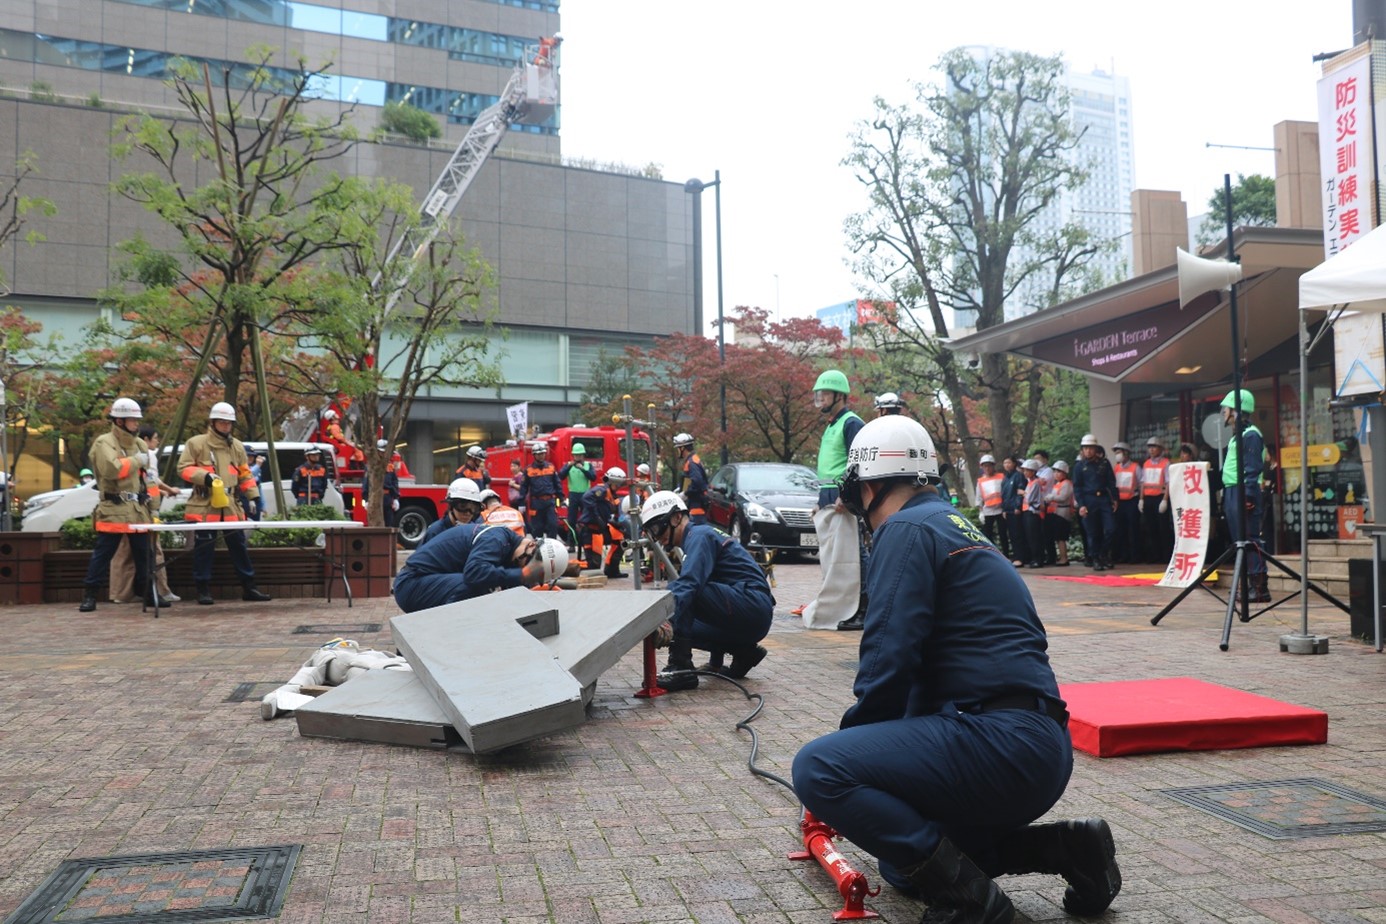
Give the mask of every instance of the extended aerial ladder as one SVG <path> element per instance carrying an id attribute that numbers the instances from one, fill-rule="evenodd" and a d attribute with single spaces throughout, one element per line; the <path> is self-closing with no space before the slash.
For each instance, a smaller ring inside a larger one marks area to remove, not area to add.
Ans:
<path id="1" fill-rule="evenodd" d="M 510 126 L 518 122 L 538 124 L 551 117 L 558 104 L 557 51 L 563 37 L 556 33 L 525 49 L 525 57 L 519 62 L 496 103 L 486 109 L 477 117 L 424 200 L 420 212 L 420 223 L 400 236 L 392 248 L 384 265 L 388 268 L 401 253 L 412 253 L 406 267 L 411 267 L 423 254 L 452 215 L 469 186 Z M 405 267 L 387 298 L 384 311 L 387 317 L 406 285 L 409 269 Z M 378 290 L 382 284 L 382 274 L 377 274 L 371 285 Z"/>

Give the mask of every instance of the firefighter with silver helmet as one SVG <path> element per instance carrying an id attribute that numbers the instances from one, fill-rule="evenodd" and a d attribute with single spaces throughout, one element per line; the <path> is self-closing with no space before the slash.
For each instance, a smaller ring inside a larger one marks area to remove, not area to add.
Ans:
<path id="1" fill-rule="evenodd" d="M 489 487 L 491 479 L 486 469 L 486 451 L 479 445 L 473 445 L 467 450 L 465 460 L 455 473 L 455 478 L 466 478 L 475 482 L 480 490 L 484 490 Z"/>
<path id="2" fill-rule="evenodd" d="M 529 533 L 537 538 L 557 538 L 561 535 L 556 505 L 562 494 L 561 482 L 557 474 L 557 469 L 550 460 L 548 443 L 543 440 L 537 440 L 531 444 L 532 462 L 524 469 L 524 479 L 522 501 L 528 513 Z"/>
<path id="3" fill-rule="evenodd" d="M 1101 819 L 1032 824 L 1061 799 L 1074 762 L 1066 712 L 1047 654 L 1047 637 L 1030 594 L 1013 567 L 971 522 L 937 494 L 938 456 L 925 428 L 906 416 L 874 419 L 855 437 L 840 496 L 873 533 L 868 581 L 869 601 L 853 690 L 856 702 L 842 716 L 839 730 L 805 744 L 793 761 L 793 787 L 807 810 L 879 860 L 883 877 L 894 886 L 923 897 L 929 921 L 1010 922 L 1013 905 L 991 876 L 1035 872 L 1059 873 L 1068 883 L 1063 905 L 1071 914 L 1101 915 L 1121 885 L 1111 830 Z"/>
<path id="4" fill-rule="evenodd" d="M 152 523 L 153 516 L 148 504 L 149 497 L 144 471 L 147 460 L 147 445 L 136 435 L 143 415 L 140 406 L 133 399 L 122 397 L 113 402 L 108 415 L 112 428 L 93 442 L 90 458 L 99 498 L 92 517 L 96 540 L 84 582 L 83 598 L 79 607 L 80 612 L 95 611 L 98 585 L 108 580 L 111 560 L 124 537 L 128 537 L 135 568 L 135 589 L 153 604 L 155 591 L 148 579 L 148 533 L 132 531 L 131 524 Z M 157 600 L 158 606 L 168 606 L 167 600 Z"/>
<path id="5" fill-rule="evenodd" d="M 445 498 L 448 509 L 446 513 L 429 525 L 416 548 L 421 548 L 446 531 L 456 526 L 472 523 L 480 518 L 484 504 L 481 490 L 475 482 L 467 478 L 456 478 L 448 487 Z"/>
<path id="6" fill-rule="evenodd" d="M 259 492 L 244 445 L 232 435 L 236 414 L 232 404 L 217 401 L 209 411 L 207 431 L 188 439 L 177 463 L 182 478 L 193 488 L 184 512 L 187 522 L 221 522 L 247 520 L 240 498 L 257 499 Z M 248 551 L 246 533 L 243 529 L 222 530 L 227 548 L 243 589 L 242 600 L 264 603 L 272 598 L 255 586 L 255 573 Z M 194 533 L 193 572 L 198 604 L 214 605 L 210 584 L 217 531 L 197 529 Z"/>
<path id="7" fill-rule="evenodd" d="M 817 538 L 822 581 L 814 600 L 802 608 L 802 619 L 808 628 L 860 630 L 866 606 L 865 593 L 861 578 L 865 568 L 866 558 L 856 521 L 839 501 L 837 483 L 847 468 L 848 450 L 865 422 L 848 407 L 850 386 L 846 375 L 835 368 L 820 374 L 814 385 L 813 404 L 828 421 L 820 443 L 817 464 L 819 491 L 818 504 L 813 516 Z"/>
<path id="8" fill-rule="evenodd" d="M 905 407 L 904 402 L 896 392 L 885 392 L 875 398 L 874 406 L 878 417 L 902 414 Z"/>
<path id="9" fill-rule="evenodd" d="M 592 569 L 601 568 L 608 579 L 619 579 L 627 576 L 619 569 L 625 535 L 617 524 L 620 517 L 620 502 L 617 494 L 627 483 L 626 471 L 618 466 L 613 466 L 604 473 L 602 481 L 585 491 L 577 502 L 579 510 L 577 537 L 579 545 L 585 555 L 587 566 Z"/>
<path id="10" fill-rule="evenodd" d="M 1112 567 L 1111 544 L 1115 528 L 1115 512 L 1117 505 L 1117 486 L 1112 466 L 1101 452 L 1102 447 L 1094 434 L 1084 434 L 1080 443 L 1080 458 L 1074 466 L 1072 475 L 1074 499 L 1087 539 L 1087 558 L 1094 570 L 1101 571 Z"/>
<path id="11" fill-rule="evenodd" d="M 710 660 L 702 669 L 741 679 L 766 657 L 766 649 L 758 643 L 769 633 L 775 601 L 765 572 L 740 543 L 710 525 L 692 523 L 687 504 L 672 491 L 657 491 L 641 505 L 642 533 L 668 551 L 679 548 L 684 554 L 679 576 L 667 585 L 676 602 L 672 620 L 661 629 L 657 643 L 669 645 L 669 662 L 656 681 L 666 690 L 693 689 L 699 685 L 691 649 L 709 650 Z M 726 653 L 732 657 L 729 667 L 722 664 Z"/>
<path id="12" fill-rule="evenodd" d="M 432 608 L 484 595 L 495 590 L 552 583 L 567 573 L 576 573 L 577 562 L 570 562 L 566 547 L 556 539 L 523 536 L 503 526 L 478 523 L 455 526 L 416 549 L 400 569 L 394 583 L 393 594 L 402 611 L 408 613 Z"/>
<path id="13" fill-rule="evenodd" d="M 697 524 L 706 524 L 707 493 L 709 484 L 705 469 L 698 454 L 694 450 L 694 437 L 685 431 L 674 436 L 673 443 L 679 457 L 677 469 L 681 474 L 679 491 L 688 508 L 688 515 L 691 522 Z"/>

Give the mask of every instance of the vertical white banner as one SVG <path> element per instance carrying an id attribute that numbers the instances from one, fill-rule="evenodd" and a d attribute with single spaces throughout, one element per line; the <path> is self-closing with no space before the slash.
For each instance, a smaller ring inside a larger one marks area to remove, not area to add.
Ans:
<path id="1" fill-rule="evenodd" d="M 1209 463 L 1201 462 L 1177 463 L 1169 466 L 1169 501 L 1174 520 L 1174 548 L 1170 562 L 1158 586 L 1185 588 L 1196 582 L 1206 565 L 1208 540 L 1215 526 L 1211 517 Z"/>
<path id="2" fill-rule="evenodd" d="M 524 439 L 528 426 L 528 402 L 524 402 L 506 407 L 511 435 L 517 439 Z"/>
<path id="3" fill-rule="evenodd" d="M 1319 145 L 1323 203 L 1325 254 L 1331 258 L 1374 226 L 1372 202 L 1374 161 L 1369 55 L 1363 55 L 1322 77 L 1318 83 Z"/>

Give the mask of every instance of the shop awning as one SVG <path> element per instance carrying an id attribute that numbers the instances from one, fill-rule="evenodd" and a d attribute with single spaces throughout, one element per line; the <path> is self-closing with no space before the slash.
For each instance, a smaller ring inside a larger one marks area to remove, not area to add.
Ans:
<path id="1" fill-rule="evenodd" d="M 1208 293 L 1179 309 L 1177 269 L 1172 265 L 1020 319 L 951 341 L 950 348 L 963 353 L 1009 352 L 1107 381 L 1171 385 L 1181 387 L 1231 378 L 1232 366 L 1228 293 Z M 1239 332 L 1245 343 L 1245 355 L 1253 360 L 1298 335 L 1299 276 L 1323 261 L 1323 232 L 1314 229 L 1240 228 L 1234 232 L 1234 247 L 1245 272 L 1237 291 Z M 1208 254 L 1216 257 L 1225 252 L 1225 243 Z"/>

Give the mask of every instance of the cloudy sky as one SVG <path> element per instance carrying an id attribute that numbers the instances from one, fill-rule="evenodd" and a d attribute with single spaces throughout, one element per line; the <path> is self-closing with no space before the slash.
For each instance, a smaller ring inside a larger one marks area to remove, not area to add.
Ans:
<path id="1" fill-rule="evenodd" d="M 1090 0 L 937 2 L 933 0 L 861 0 L 848 4 L 810 4 L 785 0 L 564 0 L 562 11 L 563 149 L 565 156 L 631 165 L 660 164 L 665 180 L 710 179 L 721 170 L 725 307 L 751 303 L 788 318 L 858 296 L 862 284 L 847 267 L 843 219 L 864 206 L 863 190 L 841 162 L 853 127 L 869 115 L 874 96 L 898 104 L 913 100 L 912 81 L 931 80 L 940 53 L 959 45 L 987 44 L 1045 54 L 1061 54 L 1078 71 L 1102 69 L 1131 79 L 1136 187 L 1181 191 L 1192 215 L 1199 213 L 1225 173 L 1274 173 L 1273 152 L 1206 145 L 1269 147 L 1279 120 L 1316 120 L 1314 54 L 1347 48 L 1352 38 L 1351 0 L 1170 0 L 1156 5 Z M 712 191 L 704 195 L 707 313 L 716 315 Z"/>

